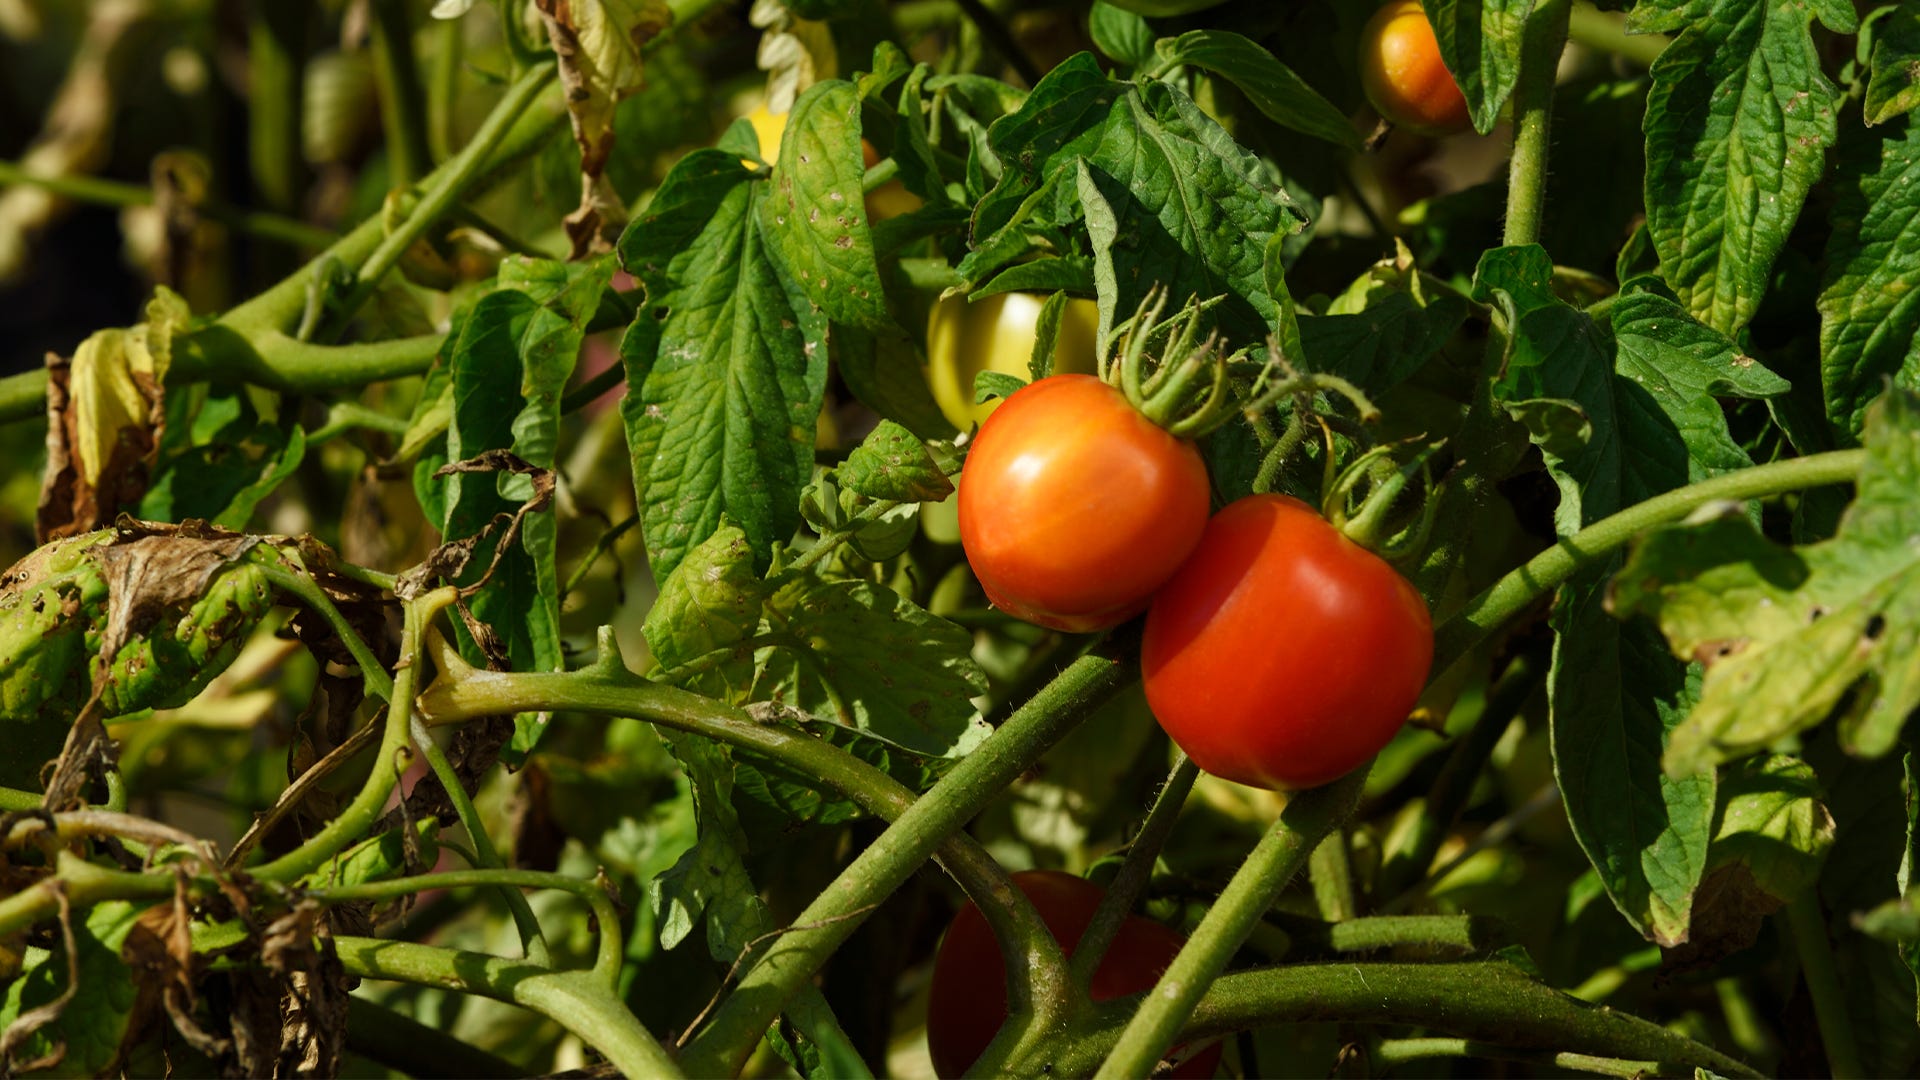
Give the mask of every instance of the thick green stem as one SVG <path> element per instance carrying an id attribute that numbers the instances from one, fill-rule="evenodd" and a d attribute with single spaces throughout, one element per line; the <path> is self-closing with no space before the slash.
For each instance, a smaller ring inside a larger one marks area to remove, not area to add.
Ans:
<path id="1" fill-rule="evenodd" d="M 394 187 L 411 185 L 430 169 L 432 162 L 427 140 L 426 99 L 413 46 L 413 26 L 406 0 L 372 0 L 372 44 L 391 183 Z"/>
<path id="2" fill-rule="evenodd" d="M 1331 1022 L 1423 1027 L 1435 1033 L 1509 1046 L 1654 1062 L 1689 1073 L 1697 1066 L 1730 1077 L 1756 1077 L 1760 1074 L 1739 1061 L 1677 1033 L 1624 1013 L 1582 1002 L 1535 981 L 1513 966 L 1495 961 L 1439 963 L 1357 963 L 1344 961 L 1284 966 L 1225 975 L 1215 982 L 1177 1038 L 1188 1043 L 1252 1028 L 1290 1023 Z M 1055 1062 L 1058 1075 L 1082 1075 L 1090 1070 L 1142 1001 L 1138 996 L 1100 1004 L 1096 1025 Z"/>
<path id="3" fill-rule="evenodd" d="M 1200 772 L 1185 752 L 1176 751 L 1176 761 L 1167 781 L 1161 788 L 1138 835 L 1129 846 L 1121 866 L 1080 939 L 1070 963 L 1070 973 L 1076 986 L 1088 988 L 1104 954 L 1146 887 L 1154 865 Z"/>
<path id="4" fill-rule="evenodd" d="M 781 936 L 745 976 L 687 1048 L 682 1061 L 693 1076 L 735 1076 L 771 1022 L 828 957 L 859 925 L 863 911 L 890 896 L 944 840 L 957 832 L 1097 706 L 1137 677 L 1137 647 L 1129 643 L 1111 650 L 1119 656 L 1090 654 L 1077 659 L 905 812 L 793 921 L 801 929 Z M 1030 1024 L 1028 1041 L 1041 1040 L 1059 1017 L 1045 1010 L 1060 1008 L 1068 996 L 1063 970 L 1058 987 L 1035 987 L 1053 999 L 1035 1001 L 1036 1023 Z"/>
<path id="5" fill-rule="evenodd" d="M 1198 1003 L 1255 926 L 1326 835 L 1346 821 L 1364 787 L 1365 768 L 1326 786 L 1295 794 L 1207 913 L 1196 931 L 1133 1016 L 1095 1076 L 1108 1078 L 1146 1076 L 1180 1037 L 1181 1030 Z"/>
<path id="6" fill-rule="evenodd" d="M 1539 0 L 1528 19 L 1522 48 L 1521 65 L 1512 100 L 1515 119 L 1504 242 L 1508 246 L 1538 243 L 1544 204 L 1550 140 L 1550 126 L 1554 84 L 1558 63 L 1567 36 L 1569 0 Z"/>
<path id="7" fill-rule="evenodd" d="M 1550 1051 L 1527 1051 L 1491 1043 L 1455 1038 L 1405 1038 L 1381 1040 L 1368 1049 L 1368 1063 L 1375 1069 L 1386 1070 L 1414 1062 L 1442 1058 L 1459 1058 L 1513 1061 L 1629 1080 L 1660 1074 L 1662 1063 Z"/>
<path id="8" fill-rule="evenodd" d="M 393 231 L 384 235 L 356 272 L 353 284 L 330 317 L 336 330 L 345 326 L 413 243 L 421 239 L 468 192 L 522 113 L 537 96 L 548 89 L 557 68 L 551 61 L 535 64 L 519 75 L 465 147 L 449 163 L 426 180 L 417 205 Z"/>
<path id="9" fill-rule="evenodd" d="M 55 875 L 34 884 L 0 900 L 0 935 L 12 934 L 54 916 L 59 910 L 58 893 L 63 892 L 73 908 L 85 908 L 110 899 L 162 898 L 173 895 L 175 883 L 172 873 L 162 872 L 144 874 L 113 870 L 90 863 L 66 850 L 61 850 L 57 858 Z"/>
<path id="10" fill-rule="evenodd" d="M 347 975 L 442 988 L 517 1004 L 556 1021 L 604 1055 L 624 1075 L 638 1077 L 677 1077 L 683 1075 L 670 1055 L 594 973 L 582 971 L 554 972 L 532 964 L 484 954 L 395 941 L 345 936 L 333 938 L 336 953 Z"/>
<path id="11" fill-rule="evenodd" d="M 1322 919 L 1335 924 L 1354 919 L 1358 913 L 1348 842 L 1344 829 L 1335 829 L 1329 833 L 1313 851 L 1309 861 L 1309 878 Z"/>
<path id="12" fill-rule="evenodd" d="M 431 889 L 481 887 L 509 889 L 550 889 L 570 893 L 589 905 L 599 925 L 599 939 L 593 971 L 608 992 L 613 992 L 624 952 L 621 920 L 604 890 L 596 883 L 553 873 L 495 868 L 487 868 L 418 875 L 365 883 L 313 889 L 310 894 L 324 903 L 379 902 L 397 899 Z M 529 959 L 529 963 L 542 968 L 550 966 L 546 962 Z"/>
<path id="13" fill-rule="evenodd" d="M 586 669 L 564 673 L 514 673 L 474 670 L 449 649 L 435 653 L 442 674 L 417 701 L 427 723 L 457 723 L 480 716 L 555 711 L 641 719 L 659 727 L 701 735 L 773 762 L 798 776 L 810 777 L 882 820 L 896 821 L 916 806 L 913 792 L 874 767 L 823 740 L 788 727 L 757 722 L 736 708 L 644 678 L 626 669 L 610 631 L 602 629 L 600 660 Z M 1007 965 L 1009 972 L 1045 972 L 1052 983 L 1065 984 L 1065 961 L 1029 902 L 1013 887 L 1003 868 L 970 836 L 958 831 L 939 842 L 933 853 L 964 891 L 980 906 L 1002 949 L 1023 959 Z M 1027 1000 L 1024 981 L 1008 999 L 1013 1003 Z"/>
<path id="14" fill-rule="evenodd" d="M 436 20 L 429 49 L 431 68 L 427 102 L 429 124 L 427 140 L 435 162 L 443 162 L 452 156 L 454 143 L 453 132 L 456 99 L 464 49 L 464 34 L 460 19 Z"/>
<path id="15" fill-rule="evenodd" d="M 1835 1080 L 1851 1080 L 1868 1075 L 1863 1068 L 1846 999 L 1836 968 L 1826 921 L 1817 891 L 1810 888 L 1787 905 L 1785 916 L 1801 965 L 1802 975 L 1814 1007 L 1817 1025 L 1826 1054 L 1830 1073 Z"/>
<path id="16" fill-rule="evenodd" d="M 1394 898 L 1426 875 L 1435 855 L 1468 800 L 1492 750 L 1522 708 L 1544 681 L 1546 666 L 1541 657 L 1524 654 L 1516 658 L 1491 689 L 1471 730 L 1455 744 L 1403 843 L 1389 854 L 1380 871 L 1375 896 L 1382 899 Z"/>
<path id="17" fill-rule="evenodd" d="M 1853 480 L 1867 460 L 1865 450 L 1853 449 L 1789 459 L 1728 473 L 1653 497 L 1599 521 L 1560 541 L 1510 572 L 1467 603 L 1460 612 L 1436 629 L 1434 677 L 1438 678 L 1488 636 L 1569 578 L 1580 568 L 1606 556 L 1641 533 L 1679 520 L 1708 502 L 1757 498 Z"/>

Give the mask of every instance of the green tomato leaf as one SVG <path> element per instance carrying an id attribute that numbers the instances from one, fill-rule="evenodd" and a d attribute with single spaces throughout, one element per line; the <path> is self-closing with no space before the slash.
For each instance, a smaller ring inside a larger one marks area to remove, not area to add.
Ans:
<path id="1" fill-rule="evenodd" d="M 841 482 L 847 489 L 870 498 L 906 502 L 940 501 L 955 489 L 918 438 L 901 425 L 883 420 L 838 469 Z"/>
<path id="2" fill-rule="evenodd" d="M 1160 71 L 1183 65 L 1207 70 L 1235 84 L 1255 108 L 1276 124 L 1354 151 L 1362 149 L 1365 142 L 1346 116 L 1271 53 L 1243 35 L 1223 30 L 1193 30 L 1171 39 L 1161 39 L 1155 47 Z"/>
<path id="3" fill-rule="evenodd" d="M 853 84 L 841 81 L 817 83 L 800 95 L 790 114 L 768 196 L 757 203 L 764 240 L 783 262 L 787 273 L 810 303 L 836 322 L 877 331 L 890 325 L 864 204 L 859 95 Z"/>
<path id="4" fill-rule="evenodd" d="M 1152 283 L 1164 285 L 1177 304 L 1189 297 L 1226 297 L 1207 317 L 1235 344 L 1257 344 L 1281 327 L 1288 306 L 1282 285 L 1269 271 L 1268 248 L 1303 229 L 1306 221 L 1260 163 L 1182 93 L 1164 84 L 1154 83 L 1116 103 L 1097 154 L 1078 164 L 1077 188 L 1094 251 L 1102 330 L 1099 349 L 1108 351 L 1111 326 L 1135 312 Z"/>
<path id="5" fill-rule="evenodd" d="M 1089 13 L 1089 33 L 1096 47 L 1109 58 L 1130 68 L 1144 67 L 1153 57 L 1155 37 L 1151 28 L 1140 14 L 1104 0 L 1095 0 Z"/>
<path id="6" fill-rule="evenodd" d="M 1466 320 L 1468 305 L 1464 297 L 1443 287 L 1437 289 L 1425 282 L 1403 248 L 1400 258 L 1382 260 L 1332 302 L 1324 315 L 1299 315 L 1297 322 L 1307 369 L 1343 376 L 1370 394 L 1380 394 L 1400 383 L 1431 359 Z"/>
<path id="7" fill-rule="evenodd" d="M 724 522 L 711 536 L 689 553 L 662 584 L 659 595 L 648 612 L 641 631 L 661 669 L 673 669 L 731 648 L 755 631 L 760 621 L 760 609 L 768 590 L 754 571 L 753 551 L 743 530 Z M 737 702 L 751 685 L 751 651 L 743 649 L 740 655 L 715 665 L 697 679 L 703 691 Z"/>
<path id="8" fill-rule="evenodd" d="M 1498 306 L 1513 329 L 1495 399 L 1525 420 L 1562 495 L 1554 523 L 1562 536 L 1647 497 L 1750 463 L 1728 432 L 1714 393 L 1759 396 L 1784 392 L 1786 384 L 1738 353 L 1729 341 L 1694 321 L 1671 300 L 1633 284 L 1615 303 L 1612 340 L 1585 315 L 1552 295 L 1552 265 L 1539 247 L 1488 252 L 1476 280 L 1476 296 Z M 1651 626 L 1619 623 L 1606 615 L 1602 585 L 1617 559 L 1571 580 L 1553 614 L 1556 642 L 1549 684 L 1554 764 L 1575 836 L 1619 911 L 1643 934 L 1667 947 L 1688 941 L 1695 894 L 1706 868 L 1714 806 L 1715 778 L 1710 770 L 1662 771 L 1661 755 L 1698 700 L 1700 675 L 1665 652 Z"/>
<path id="9" fill-rule="evenodd" d="M 1517 82 L 1527 19 L 1534 6 L 1534 0 L 1422 0 L 1424 8 L 1432 24 L 1444 64 L 1455 79 L 1467 101 L 1476 131 L 1489 133 Z"/>
<path id="10" fill-rule="evenodd" d="M 1006 292 L 1043 292 L 1066 291 L 1088 296 L 1095 293 L 1094 263 L 1090 257 L 1078 255 L 1045 257 L 1007 267 L 985 283 L 966 293 L 970 302 Z"/>
<path id="11" fill-rule="evenodd" d="M 993 371 L 979 371 L 975 377 L 974 403 L 982 404 L 997 398 L 1005 399 L 1028 385 L 1026 381 L 1013 374 Z"/>
<path id="12" fill-rule="evenodd" d="M 1699 660 L 1708 666 L 1700 704 L 1670 741 L 1664 762 L 1669 773 L 1679 774 L 1749 755 L 1838 713 L 1840 742 L 1852 753 L 1872 758 L 1889 752 L 1920 696 L 1920 557 L 1910 540 L 1920 529 L 1920 507 L 1911 496 L 1920 478 L 1920 398 L 1896 389 L 1869 412 L 1866 436 L 1868 460 L 1859 477 L 1856 496 L 1833 539 L 1799 548 L 1781 548 L 1762 537 L 1747 514 L 1726 512 L 1692 524 L 1653 531 L 1638 545 L 1615 581 L 1612 604 L 1620 614 L 1641 613 L 1656 617 L 1675 655 Z"/>
<path id="13" fill-rule="evenodd" d="M 1870 126 L 1884 123 L 1910 112 L 1920 103 L 1920 10 L 1910 5 L 1899 5 L 1875 26 L 1875 36 L 1869 66 L 1869 79 L 1865 94 L 1864 107 L 1866 123 Z"/>
<path id="14" fill-rule="evenodd" d="M 1818 303 L 1821 316 L 1821 374 L 1828 420 L 1842 445 L 1857 441 L 1868 405 L 1883 392 L 1888 378 L 1906 388 L 1920 387 L 1920 125 L 1910 123 L 1878 132 L 1850 129 L 1842 148 L 1834 182 L 1836 190 L 1825 260 L 1825 279 Z"/>
<path id="15" fill-rule="evenodd" d="M 1721 783 L 1719 822 L 1710 853 L 1710 869 L 1741 863 L 1761 891 L 1782 903 L 1792 901 L 1813 886 L 1835 838 L 1835 822 L 1823 802 L 1820 784 L 1811 767 L 1798 759 L 1783 755 L 1751 759 L 1728 771 Z"/>
<path id="16" fill-rule="evenodd" d="M 798 524 L 798 492 L 811 472 L 815 424 L 826 377 L 825 320 L 799 292 L 770 251 L 758 209 L 765 195 L 738 158 L 719 150 L 700 150 L 681 159 L 644 215 L 636 219 L 620 242 L 623 262 L 647 283 L 648 302 L 621 344 L 629 391 L 622 405 L 649 556 L 656 580 L 664 581 L 690 549 L 714 533 L 724 513 L 743 530 L 763 566 L 774 543 L 789 540 Z"/>
<path id="17" fill-rule="evenodd" d="M 1687 309 L 1702 322 L 1729 335 L 1749 322 L 1767 289 L 1770 270 L 1823 166 L 1823 150 L 1835 141 L 1838 92 L 1821 71 L 1804 4 L 1739 0 L 1716 7 L 1709 20 L 1689 26 L 1653 64 L 1645 119 L 1647 224 L 1664 276 Z"/>
<path id="18" fill-rule="evenodd" d="M 105 1074 L 119 1058 L 140 994 L 132 971 L 119 952 L 144 907 L 116 899 L 74 914 L 73 931 L 78 986 L 73 997 L 52 1021 L 32 1032 L 12 1052 L 15 1059 L 24 1063 L 64 1051 L 58 1063 L 34 1074 L 52 1077 L 88 1077 Z M 53 950 L 30 946 L 24 950 L 20 972 L 0 992 L 0 1031 L 8 1031 L 25 1012 L 50 1005 L 68 989 L 69 959 L 58 936 Z"/>
<path id="19" fill-rule="evenodd" d="M 1075 158 L 1092 154 L 1101 144 L 1104 125 L 1114 103 L 1129 93 L 1129 85 L 1111 80 L 1090 53 L 1078 53 L 1053 69 L 1036 85 L 1016 111 L 993 122 L 988 130 L 987 141 L 1002 169 L 998 181 L 974 209 L 973 232 L 976 248 L 1014 222 L 1030 198 L 1055 182 Z"/>
<path id="20" fill-rule="evenodd" d="M 782 586 L 768 601 L 765 610 L 767 633 L 779 642 L 762 653 L 753 699 L 789 705 L 822 719 L 838 722 L 916 753 L 937 757 L 962 756 L 991 732 L 970 699 L 986 691 L 985 676 L 970 656 L 972 635 L 877 584 L 862 580 L 829 581 L 804 575 Z"/>

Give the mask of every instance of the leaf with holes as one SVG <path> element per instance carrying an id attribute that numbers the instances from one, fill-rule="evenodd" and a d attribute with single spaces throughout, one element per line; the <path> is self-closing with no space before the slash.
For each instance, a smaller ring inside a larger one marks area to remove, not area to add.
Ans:
<path id="1" fill-rule="evenodd" d="M 1674 654 L 1707 664 L 1700 704 L 1673 734 L 1664 759 L 1670 775 L 1743 757 L 1836 715 L 1841 745 L 1854 754 L 1873 758 L 1889 752 L 1920 703 L 1920 518 L 1920 504 L 1911 495 L 1920 481 L 1920 396 L 1895 389 L 1870 411 L 1866 431 L 1867 462 L 1858 479 L 1858 493 L 1833 539 L 1797 548 L 1782 548 L 1761 536 L 1746 513 L 1725 509 L 1705 520 L 1656 531 L 1642 541 L 1614 582 L 1611 603 L 1617 614 L 1643 613 L 1656 617 Z"/>

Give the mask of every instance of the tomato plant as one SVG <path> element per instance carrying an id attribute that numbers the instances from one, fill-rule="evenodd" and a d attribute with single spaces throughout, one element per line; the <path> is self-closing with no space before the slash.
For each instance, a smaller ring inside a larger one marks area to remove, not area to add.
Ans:
<path id="1" fill-rule="evenodd" d="M 942 1076 L 961 1076 L 986 1048 L 1007 1018 L 1005 969 L 987 919 L 978 907 L 967 903 L 948 926 L 934 960 L 928 1000 L 928 1041 L 935 1072 Z M 1143 992 L 1154 985 L 1184 940 L 1166 926 L 1138 916 L 1127 916 L 1113 935 L 1089 981 L 1088 994 L 1096 1002 Z M 1067 873 L 1037 870 L 1014 873 L 1010 880 L 1032 904 L 1052 937 L 1070 956 L 1088 929 L 1105 894 L 1098 885 Z M 1219 1063 L 1219 1048 L 1207 1047 L 1184 1058 L 1170 1075 L 1181 1077 L 1212 1077 Z"/>
<path id="2" fill-rule="evenodd" d="M 0 848 L 0 1074 L 793 1076 L 1082 1075 L 1911 1075 L 1920 1064 L 1914 657 L 1920 650 L 1920 242 L 1920 25 L 1911 2 L 975 0 L 0 0 L 0 454 Z"/>
<path id="3" fill-rule="evenodd" d="M 1254 495 L 1235 502 L 1213 517 L 1190 559 L 1153 599 L 1142 644 L 1143 685 L 1156 717 L 1172 739 L 1209 773 L 1249 785 L 1309 788 L 1330 782 L 1371 759 L 1394 736 L 1426 685 L 1432 654 L 1432 627 L 1425 601 L 1390 565 L 1344 536 L 1309 506 L 1288 496 Z"/>
<path id="4" fill-rule="evenodd" d="M 1384 119 L 1423 134 L 1446 134 L 1464 131 L 1472 126 L 1467 101 L 1445 63 L 1433 27 L 1419 0 L 1393 0 L 1377 9 L 1362 31 L 1359 68 L 1367 98 Z"/>
<path id="5" fill-rule="evenodd" d="M 995 606 L 1023 620 L 1061 630 L 1084 632 L 1112 626 L 1143 610 L 1153 591 L 1177 570 L 1199 540 L 1206 521 L 1209 493 L 1206 470 L 1197 449 L 1146 419 L 1117 389 L 1090 375 L 1061 374 L 1022 387 L 988 418 L 974 441 L 959 486 L 959 528 L 969 564 Z"/>

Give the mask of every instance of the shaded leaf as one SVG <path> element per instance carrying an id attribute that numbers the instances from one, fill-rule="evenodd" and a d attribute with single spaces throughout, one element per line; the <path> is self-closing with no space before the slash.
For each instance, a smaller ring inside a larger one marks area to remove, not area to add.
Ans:
<path id="1" fill-rule="evenodd" d="M 1876 24 L 1864 102 L 1865 121 L 1869 125 L 1882 124 L 1912 111 L 1920 102 L 1920 10 L 1909 4 L 1895 6 L 1889 15 Z"/>
<path id="2" fill-rule="evenodd" d="M 1358 152 L 1365 143 L 1346 116 L 1267 50 L 1242 35 L 1224 30 L 1196 30 L 1157 42 L 1158 66 L 1162 71 L 1182 64 L 1207 70 L 1233 83 L 1255 108 L 1279 125 Z"/>
<path id="3" fill-rule="evenodd" d="M 1833 181 L 1837 189 L 1825 257 L 1825 279 L 1818 303 L 1821 316 L 1820 367 L 1828 420 L 1843 445 L 1857 441 L 1868 405 L 1884 391 L 1887 379 L 1907 388 L 1920 387 L 1920 125 L 1909 123 L 1877 133 L 1850 128 Z"/>

